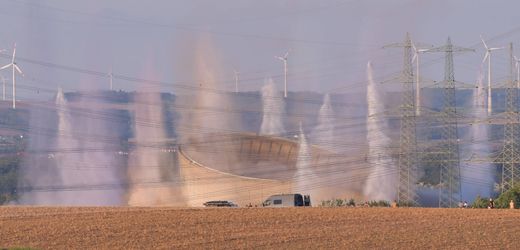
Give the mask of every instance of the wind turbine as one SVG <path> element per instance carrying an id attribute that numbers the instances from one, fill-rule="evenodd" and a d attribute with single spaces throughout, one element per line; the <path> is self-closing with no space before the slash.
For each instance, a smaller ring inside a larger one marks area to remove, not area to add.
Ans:
<path id="1" fill-rule="evenodd" d="M 238 88 L 239 78 L 240 72 L 236 70 L 234 70 L 235 84 L 235 93 L 238 93 Z"/>
<path id="2" fill-rule="evenodd" d="M 113 89 L 113 74 L 112 67 L 111 67 L 109 72 L 108 75 L 109 79 L 109 83 L 110 91 L 114 90 Z"/>
<path id="3" fill-rule="evenodd" d="M 488 114 L 491 114 L 492 110 L 492 102 L 491 83 L 492 76 L 491 73 L 491 52 L 497 50 L 504 49 L 504 47 L 498 47 L 492 48 L 488 47 L 481 34 L 481 39 L 486 51 L 485 55 L 482 61 L 483 64 L 487 58 L 488 62 L 488 85 L 487 102 Z"/>
<path id="4" fill-rule="evenodd" d="M 287 51 L 283 57 L 277 56 L 274 57 L 278 59 L 282 61 L 283 61 L 284 69 L 284 97 L 287 98 L 287 63 L 289 51 Z"/>
<path id="5" fill-rule="evenodd" d="M 15 109 L 16 109 L 16 90 L 15 71 L 16 71 L 23 76 L 24 75 L 20 68 L 17 65 L 15 61 L 16 49 L 16 42 L 14 45 L 12 59 L 11 63 L 0 68 L 0 70 L 2 70 L 7 68 L 12 67 L 12 75 L 13 91 L 12 108 Z"/>
<path id="6" fill-rule="evenodd" d="M 419 68 L 420 64 L 420 59 L 419 54 L 422 53 L 426 52 L 430 49 L 418 49 L 415 44 L 415 43 L 412 42 L 412 46 L 414 51 L 414 55 L 412 61 L 412 62 L 415 61 L 416 63 L 416 115 L 420 115 L 421 98 L 420 79 L 420 72 Z"/>

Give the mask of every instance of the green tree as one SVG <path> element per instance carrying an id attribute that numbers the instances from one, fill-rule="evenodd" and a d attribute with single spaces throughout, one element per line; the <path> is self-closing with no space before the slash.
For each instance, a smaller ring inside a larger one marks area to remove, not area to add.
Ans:
<path id="1" fill-rule="evenodd" d="M 495 207 L 500 208 L 509 208 L 509 204 L 512 199 L 515 205 L 515 208 L 518 208 L 520 204 L 520 185 L 515 185 L 514 187 L 503 193 L 499 195 L 499 196 L 495 201 Z"/>
<path id="2" fill-rule="evenodd" d="M 489 198 L 484 198 L 479 195 L 476 198 L 471 206 L 473 208 L 487 208 L 489 204 Z"/>
<path id="3" fill-rule="evenodd" d="M 372 200 L 374 201 L 369 201 L 368 203 L 369 207 L 390 207 L 390 203 L 388 201 L 382 200 L 378 200 L 380 201 Z"/>
<path id="4" fill-rule="evenodd" d="M 18 174 L 18 170 L 20 159 L 17 157 L 4 157 L 0 159 L 0 205 L 16 199 L 17 198 L 16 191 Z"/>

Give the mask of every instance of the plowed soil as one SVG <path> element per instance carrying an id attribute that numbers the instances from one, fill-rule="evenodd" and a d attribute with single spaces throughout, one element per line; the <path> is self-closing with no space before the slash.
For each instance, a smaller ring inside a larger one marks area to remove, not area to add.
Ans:
<path id="1" fill-rule="evenodd" d="M 59 249 L 151 249 L 236 248 L 274 248 L 278 249 L 295 248 L 349 248 L 377 249 L 468 248 L 485 247 L 497 249 L 520 249 L 520 210 L 388 208 L 301 208 L 279 209 L 255 208 L 191 209 L 167 208 L 58 208 L 36 207 L 0 207 L 0 247 L 23 247 Z"/>

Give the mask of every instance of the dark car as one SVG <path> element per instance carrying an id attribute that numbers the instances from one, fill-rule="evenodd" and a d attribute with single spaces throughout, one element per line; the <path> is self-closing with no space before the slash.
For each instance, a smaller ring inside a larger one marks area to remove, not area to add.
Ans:
<path id="1" fill-rule="evenodd" d="M 238 207 L 237 205 L 230 201 L 209 201 L 202 204 L 206 207 Z"/>

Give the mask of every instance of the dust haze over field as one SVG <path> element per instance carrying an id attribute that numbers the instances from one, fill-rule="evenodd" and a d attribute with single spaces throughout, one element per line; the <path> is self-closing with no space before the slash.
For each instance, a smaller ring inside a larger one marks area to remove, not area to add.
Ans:
<path id="1" fill-rule="evenodd" d="M 142 92 L 135 95 L 134 108 L 134 131 L 136 146 L 129 154 L 128 179 L 131 184 L 128 193 L 128 205 L 135 206 L 154 206 L 168 203 L 180 205 L 184 204 L 184 198 L 180 184 L 178 184 L 180 178 L 178 168 L 175 164 L 170 168 L 161 167 L 169 163 L 164 162 L 160 149 L 162 141 L 166 139 L 163 105 L 161 101 L 161 94 L 156 86 L 149 84 L 143 84 L 142 88 Z M 160 185 L 163 181 L 164 185 Z"/>
<path id="2" fill-rule="evenodd" d="M 87 3 L 54 0 L 32 1 L 5 1 L 0 3 L 10 13 L 0 16 L 0 22 L 13 24 L 2 27 L 0 67 L 15 73 L 7 83 L 7 100 L 0 102 L 1 129 L 18 136 L 1 140 L 3 153 L 18 162 L 5 203 L 25 205 L 202 206 L 203 200 L 230 199 L 240 205 L 250 203 L 259 204 L 272 193 L 310 192 L 315 206 L 325 200 L 354 198 L 361 201 L 397 199 L 397 187 L 405 178 L 398 175 L 400 153 L 408 141 L 419 153 L 413 157 L 413 176 L 407 179 L 424 206 L 439 203 L 436 193 L 444 185 L 439 165 L 443 135 L 442 126 L 457 123 L 455 140 L 463 153 L 459 160 L 461 182 L 452 198 L 472 200 L 478 196 L 495 196 L 503 178 L 493 159 L 505 148 L 504 143 L 519 141 L 504 136 L 506 83 L 514 80 L 506 50 L 493 49 L 493 62 L 486 73 L 483 67 L 486 43 L 496 49 L 520 38 L 513 11 L 519 3 L 509 3 L 512 8 L 479 8 L 463 12 L 471 2 L 399 0 L 395 2 L 332 1 L 158 1 L 152 5 L 139 2 L 94 0 Z M 456 44 L 476 52 L 457 56 L 454 60 L 454 73 L 457 77 L 456 97 L 457 121 L 442 120 L 445 96 L 440 84 L 447 68 L 440 55 L 422 51 L 420 63 L 418 49 L 441 46 L 448 35 Z M 402 73 L 408 64 L 417 78 L 414 100 L 421 100 L 415 128 L 420 138 L 403 138 L 408 134 L 401 131 L 402 107 L 415 104 L 403 102 Z M 18 109 L 9 109 L 12 81 L 18 84 Z M 489 100 L 482 99 L 485 73 L 489 78 Z M 411 36 L 413 45 L 407 43 L 404 54 L 400 43 L 405 34 Z M 489 22 L 480 17 L 490 14 L 496 17 Z M 420 181 L 415 179 L 416 169 L 423 175 Z M 484 105 L 491 107 L 488 115 L 482 112 Z M 429 190 L 431 195 L 423 195 L 419 189 Z"/>

